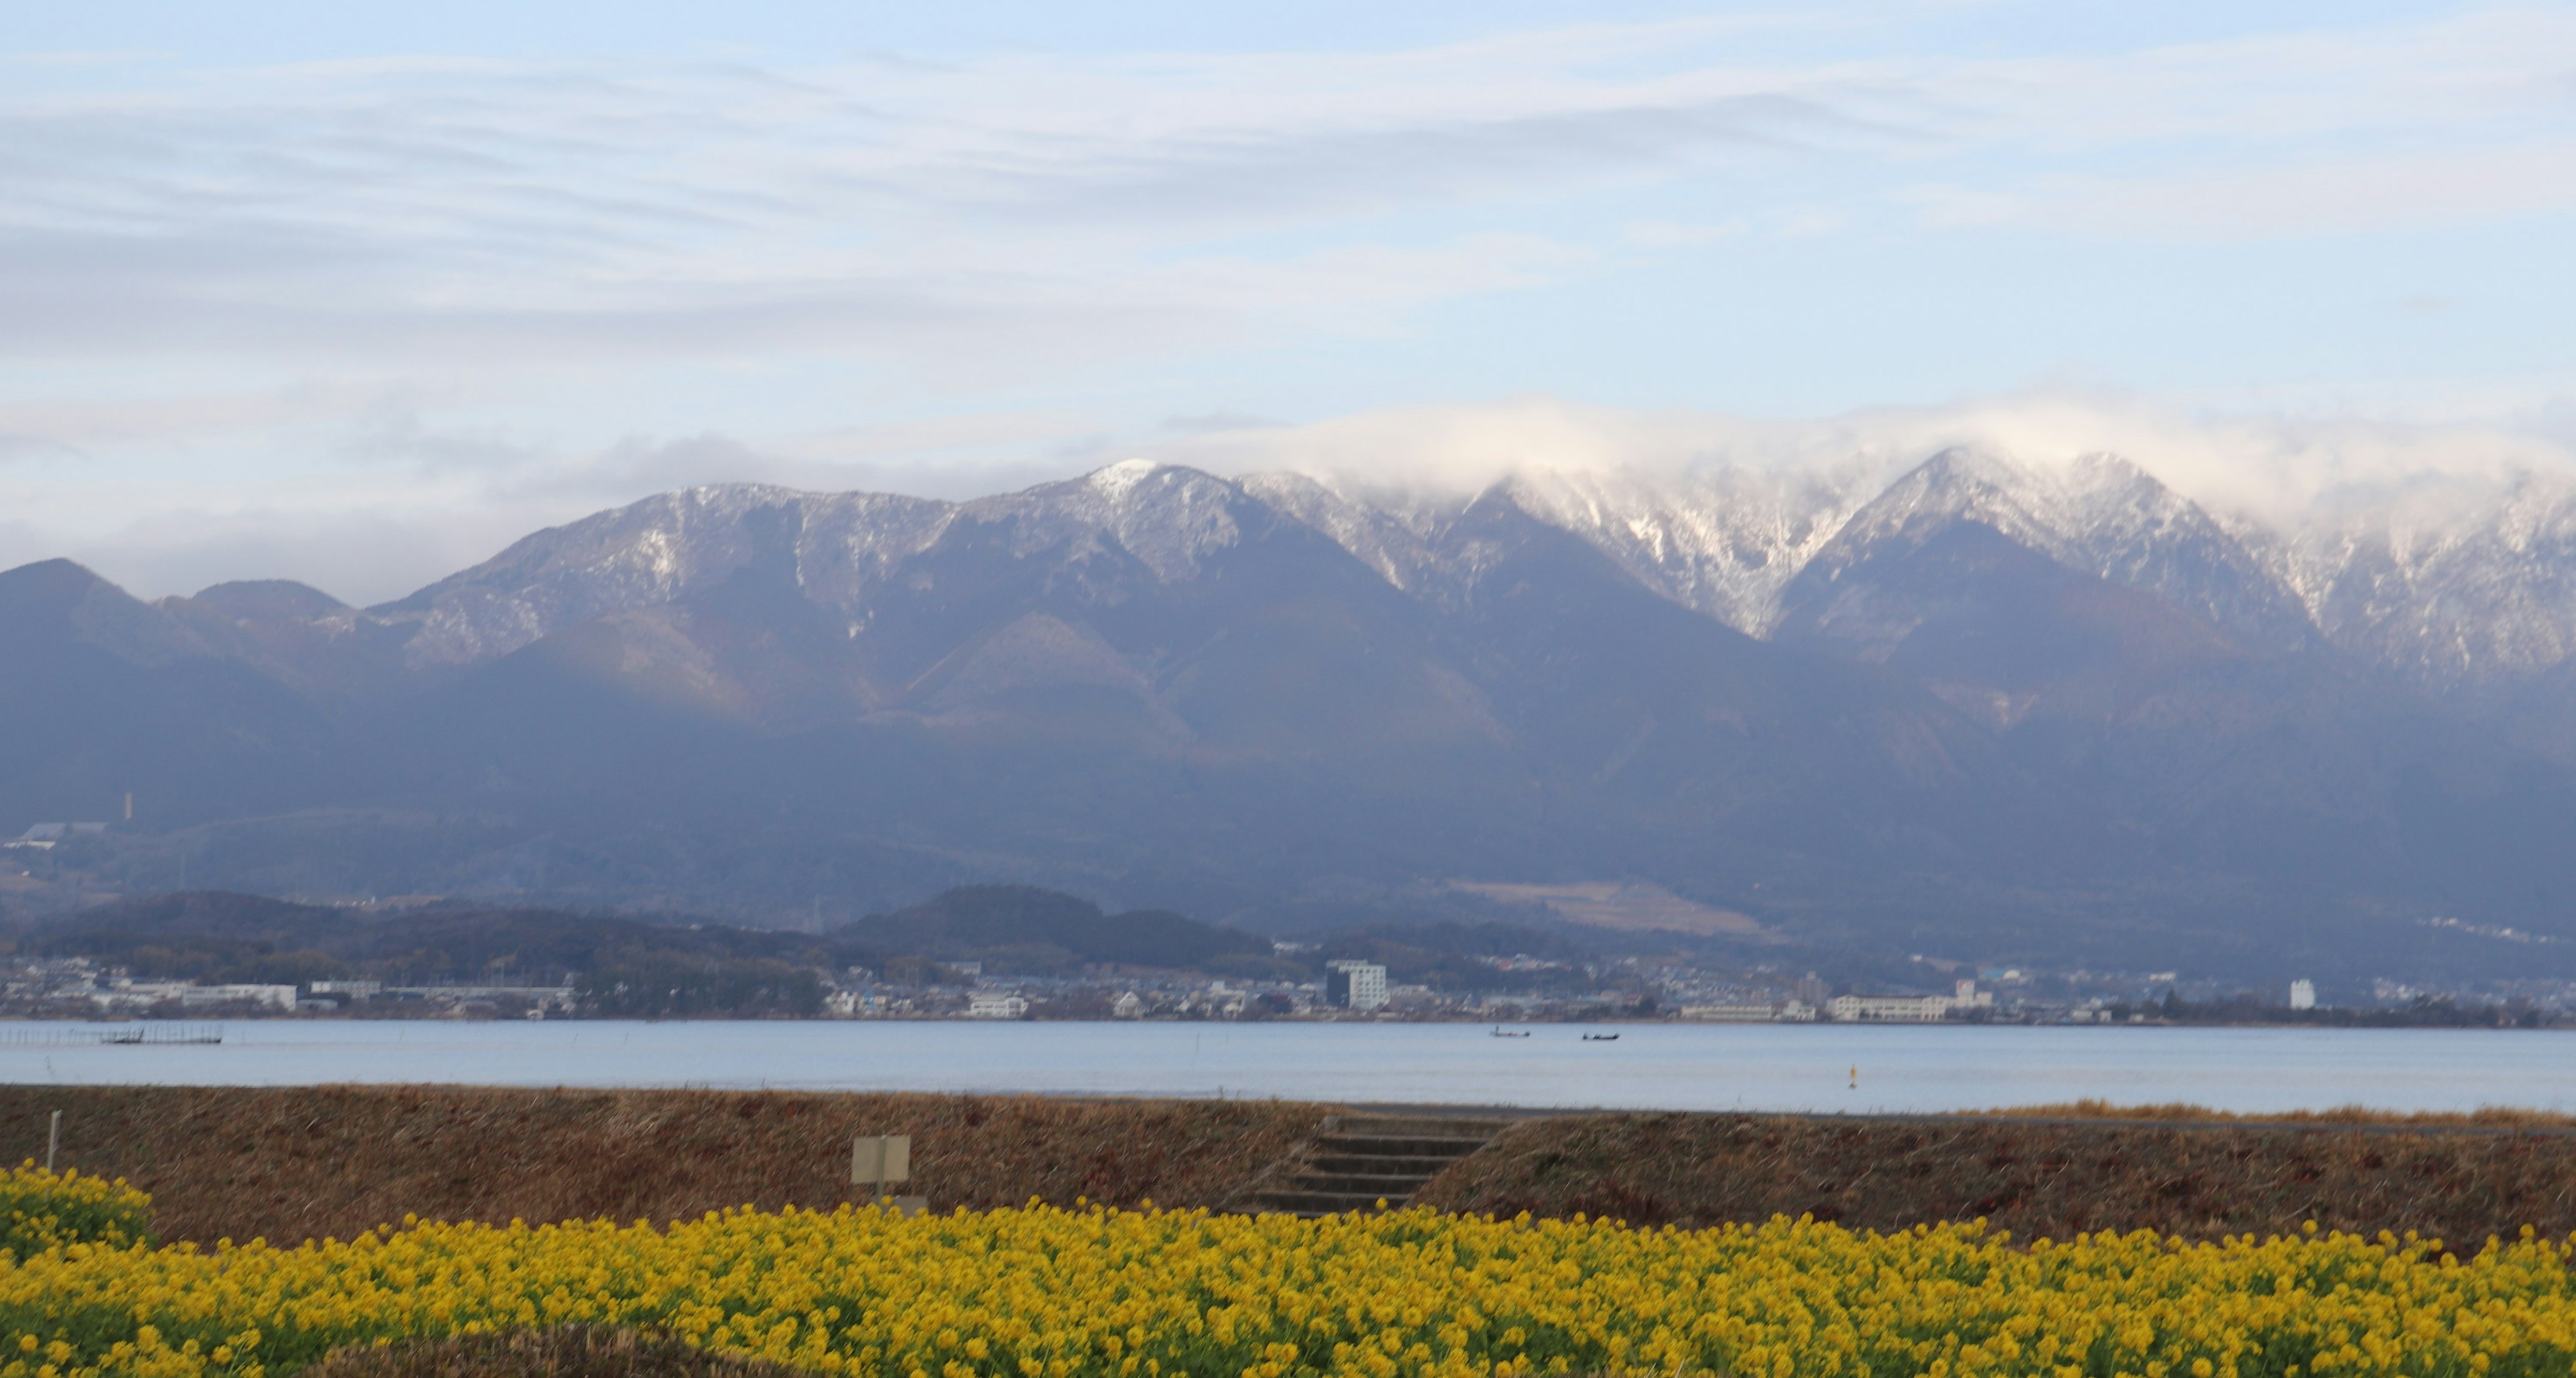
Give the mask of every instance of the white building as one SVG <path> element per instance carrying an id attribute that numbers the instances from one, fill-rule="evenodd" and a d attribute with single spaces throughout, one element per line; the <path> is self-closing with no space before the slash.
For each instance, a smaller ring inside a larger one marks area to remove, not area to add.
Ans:
<path id="1" fill-rule="evenodd" d="M 1797 998 L 1780 1002 L 1690 1004 L 1678 1008 L 1678 1017 L 1686 1021 L 1732 1023 L 1778 1022 L 1814 1022 L 1818 1017 L 1818 1008 Z"/>
<path id="2" fill-rule="evenodd" d="M 1386 968 L 1381 964 L 1345 959 L 1327 962 L 1326 994 L 1328 1003 L 1361 1012 L 1384 1008 L 1389 1002 Z"/>
<path id="3" fill-rule="evenodd" d="M 1951 997 L 1871 997 L 1844 995 L 1831 998 L 1827 1006 L 1828 1017 L 1837 1022 L 1939 1022 L 1947 1018 L 1952 1008 Z"/>
<path id="4" fill-rule="evenodd" d="M 174 981 L 161 982 L 139 981 L 119 978 L 111 981 L 108 989 L 91 993 L 89 999 L 102 1010 L 130 1007 L 146 1007 L 166 1001 L 182 1000 L 185 993 L 195 988 L 189 983 Z"/>
<path id="5" fill-rule="evenodd" d="M 1825 1007 L 1827 1017 L 1836 1022 L 1939 1022 L 1955 1014 L 1993 1007 L 1993 993 L 1977 991 L 1975 980 L 1964 979 L 1955 983 L 1953 996 L 1897 997 L 1844 995 L 1832 998 Z"/>
<path id="6" fill-rule="evenodd" d="M 1017 1019 L 1026 1015 L 1030 1003 L 1018 994 L 1006 991 L 988 991 L 978 990 L 970 996 L 968 1015 L 973 1018 L 996 1019 Z"/>
<path id="7" fill-rule="evenodd" d="M 207 1005 L 241 1002 L 269 1005 L 282 1010 L 294 1011 L 297 1001 L 297 986 L 290 984 L 227 984 L 188 987 L 179 994 L 183 1006 Z"/>
<path id="8" fill-rule="evenodd" d="M 2 845 L 13 848 L 48 850 L 72 837 L 105 835 L 108 825 L 103 822 L 43 822 L 32 825 L 25 834 Z"/>
<path id="9" fill-rule="evenodd" d="M 1771 1003 L 1715 1003 L 1684 1005 L 1679 1009 L 1679 1017 L 1688 1021 L 1738 1023 L 1773 1022 L 1779 1018 L 1779 1006 Z"/>
<path id="10" fill-rule="evenodd" d="M 173 981 L 158 982 L 119 980 L 105 990 L 92 992 L 89 997 L 99 1009 L 144 1008 L 175 1000 L 185 1007 L 238 1003 L 262 1004 L 290 1012 L 298 1008 L 298 988 L 290 984 L 244 984 L 202 985 Z"/>
<path id="11" fill-rule="evenodd" d="M 2290 984 L 2288 1002 L 2291 1010 L 2310 1010 L 2316 1007 L 2316 994 L 2313 982 L 2307 979 L 2297 979 Z"/>
<path id="12" fill-rule="evenodd" d="M 1112 1012 L 1114 1017 L 1120 1019 L 1140 1019 L 1143 1013 L 1143 1002 L 1136 991 L 1128 991 L 1123 994 L 1113 1003 Z"/>

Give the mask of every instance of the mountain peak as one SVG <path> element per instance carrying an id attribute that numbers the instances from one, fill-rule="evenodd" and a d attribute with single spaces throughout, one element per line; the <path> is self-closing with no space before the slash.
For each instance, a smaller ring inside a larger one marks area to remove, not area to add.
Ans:
<path id="1" fill-rule="evenodd" d="M 54 558 L 33 562 L 0 572 L 0 602 L 21 606 L 45 605 L 65 610 L 100 588 L 113 588 L 107 580 L 75 561 L 65 558 Z"/>
<path id="2" fill-rule="evenodd" d="M 1242 522 L 1262 505 L 1234 482 L 1193 468 L 1131 458 L 1071 480 L 970 502 L 964 510 L 980 519 L 1015 521 L 1031 550 L 1088 533 L 1107 536 L 1168 584 L 1193 577 L 1206 554 L 1235 544 L 1242 538 Z"/>
<path id="3" fill-rule="evenodd" d="M 1112 499 L 1123 498 L 1139 484 L 1163 467 L 1153 461 L 1141 458 L 1130 458 L 1098 469 L 1086 476 L 1084 482 Z"/>
<path id="4" fill-rule="evenodd" d="M 2054 466 L 2026 466 L 1998 454 L 1955 448 L 1940 452 L 1904 475 L 1859 511 L 1812 563 L 1820 578 L 1831 584 L 1843 569 L 1895 549 L 1917 549 L 1962 521 L 1977 523 L 2070 569 L 2156 595 L 2252 646 L 2286 651 L 2314 645 L 2318 632 L 2301 598 L 2232 534 L 2195 504 L 2123 457 L 2097 451 Z"/>
<path id="5" fill-rule="evenodd" d="M 1983 523 L 2019 543 L 2057 557 L 2064 542 L 2061 524 L 2046 519 L 2052 495 L 2041 476 L 1999 456 L 1956 446 L 1937 453 L 1897 479 L 1851 516 L 1849 523 L 1816 557 L 1829 565 L 1859 549 L 1897 540 L 1916 547 L 1950 525 L 1963 520 Z"/>
<path id="6" fill-rule="evenodd" d="M 34 642 L 69 640 L 95 647 L 137 665 L 160 665 L 212 653 L 205 639 L 160 609 L 136 599 L 110 581 L 72 560 L 58 558 L 35 562 L 0 573 L 0 633 L 18 649 Z"/>
<path id="7" fill-rule="evenodd" d="M 266 622 L 283 621 L 310 621 L 348 610 L 348 605 L 311 586 L 289 579 L 230 581 L 210 586 L 196 593 L 189 601 L 205 605 L 235 619 Z"/>

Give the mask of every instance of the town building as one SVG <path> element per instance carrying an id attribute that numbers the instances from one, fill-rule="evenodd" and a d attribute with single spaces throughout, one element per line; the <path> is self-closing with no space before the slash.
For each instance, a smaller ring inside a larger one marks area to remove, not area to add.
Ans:
<path id="1" fill-rule="evenodd" d="M 1374 1011 L 1387 1005 L 1390 999 L 1386 969 L 1382 964 L 1346 959 L 1327 962 L 1326 1003 L 1358 1012 Z"/>
<path id="2" fill-rule="evenodd" d="M 103 822 L 41 822 L 33 825 L 23 835 L 0 846 L 41 850 L 49 850 L 57 845 L 74 837 L 105 835 L 109 825 Z"/>
<path id="3" fill-rule="evenodd" d="M 1764 1003 L 1716 1003 L 1683 1005 L 1678 1012 L 1680 1018 L 1690 1021 L 1735 1023 L 1774 1022 L 1780 1018 L 1781 1005 L 1764 1001 Z"/>
<path id="4" fill-rule="evenodd" d="M 1826 1006 L 1829 1017 L 1836 1022 L 1939 1022 L 1947 1018 L 1951 1009 L 1951 998 L 1942 996 L 1900 997 L 1843 995 L 1832 998 Z"/>
<path id="5" fill-rule="evenodd" d="M 1027 1014 L 1030 1002 L 1015 992 L 996 990 L 978 990 L 971 994 L 967 1013 L 970 1018 L 997 1019 L 1019 1019 Z"/>
<path id="6" fill-rule="evenodd" d="M 1959 1013 L 1992 1008 L 1993 994 L 1977 991 L 1974 979 L 1958 980 L 1952 996 L 1901 997 L 1844 995 L 1832 998 L 1825 1007 L 1828 1017 L 1837 1022 L 1939 1022 Z"/>
<path id="7" fill-rule="evenodd" d="M 236 984 L 190 986 L 179 994 L 182 1006 L 246 1003 L 270 1006 L 285 1011 L 293 1011 L 297 1006 L 298 988 L 291 984 Z"/>
<path id="8" fill-rule="evenodd" d="M 2315 987 L 2310 979 L 2299 979 L 2291 982 L 2289 989 L 2288 1005 L 2291 1010 L 2298 1011 L 2315 1009 L 2317 1003 Z"/>

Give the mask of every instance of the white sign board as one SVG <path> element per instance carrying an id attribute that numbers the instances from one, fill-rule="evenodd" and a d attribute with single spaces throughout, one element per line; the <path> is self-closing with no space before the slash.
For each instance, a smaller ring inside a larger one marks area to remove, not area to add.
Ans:
<path id="1" fill-rule="evenodd" d="M 876 1186 L 907 1181 L 909 1177 L 910 1139 L 908 1135 L 861 1136 L 854 1141 L 851 1181 L 856 1184 Z"/>

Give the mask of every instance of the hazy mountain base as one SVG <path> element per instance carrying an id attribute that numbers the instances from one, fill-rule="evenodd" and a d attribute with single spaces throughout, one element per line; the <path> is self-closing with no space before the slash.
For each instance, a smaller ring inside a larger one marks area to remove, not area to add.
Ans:
<path id="1" fill-rule="evenodd" d="M 1428 924 L 1337 930 L 1281 954 L 1267 938 L 1161 911 L 1110 913 L 1078 897 L 1020 885 L 957 888 L 901 910 L 803 932 L 451 902 L 375 912 L 334 909 L 224 892 L 194 892 L 112 902 L 17 936 L 17 951 L 39 957 L 84 957 L 142 980 L 308 984 L 317 980 L 373 980 L 395 986 L 437 984 L 572 987 L 576 1014 L 594 1017 L 811 1017 L 822 1013 L 827 985 L 853 969 L 900 985 L 967 984 L 966 962 L 990 976 L 1086 977 L 1097 986 L 1155 970 L 1319 984 L 1329 960 L 1356 957 L 1385 963 L 1396 980 L 1447 992 L 1599 989 L 1580 968 L 1597 954 L 1560 934 L 1509 924 Z M 1564 970 L 1506 973 L 1479 959 L 1519 955 L 1563 960 Z M 422 1013 L 417 1005 L 379 998 L 356 1008 L 376 1016 Z"/>
<path id="2" fill-rule="evenodd" d="M 2426 924 L 2415 913 L 2228 880 L 2070 894 L 1997 887 L 1985 894 L 1953 877 L 1912 879 L 1823 873 L 1757 892 L 1767 930 L 1759 936 L 1586 928 L 1539 904 L 1517 904 L 1401 876 L 1319 876 L 1287 867 L 1214 876 L 1161 866 L 1150 856 L 1123 873 L 1100 867 L 986 864 L 1005 874 L 1040 876 L 1065 889 L 1096 894 L 1130 890 L 1201 897 L 1226 924 L 1277 936 L 1500 923 L 1526 932 L 1567 934 L 1590 952 L 1681 954 L 1718 968 L 1829 969 L 1862 984 L 1921 983 L 1906 955 L 2072 967 L 2113 959 L 2133 970 L 2181 970 L 2257 982 L 2292 974 L 2332 980 L 2400 972 L 2425 980 L 2576 976 L 2566 944 L 2512 940 Z M 0 917 L 59 920 L 108 891 L 149 891 L 157 878 L 177 876 L 176 846 L 190 845 L 189 875 L 247 877 L 255 888 L 291 894 L 349 894 L 352 881 L 379 880 L 394 894 L 433 892 L 437 882 L 471 875 L 481 883 L 453 888 L 503 896 L 502 907 L 685 916 L 815 932 L 848 923 L 880 887 L 901 887 L 891 908 L 986 868 L 903 848 L 842 846 L 811 832 L 704 839 L 608 830 L 578 843 L 557 835 L 528 839 L 489 817 L 320 816 L 208 826 L 171 837 L 74 843 L 34 865 L 79 868 L 82 886 L 0 895 Z M 703 902 L 665 869 L 676 854 L 705 858 L 702 883 L 732 903 Z M 788 883 L 821 879 L 835 890 L 801 905 L 762 902 Z M 632 876 L 626 886 L 601 885 L 598 876 Z"/>

